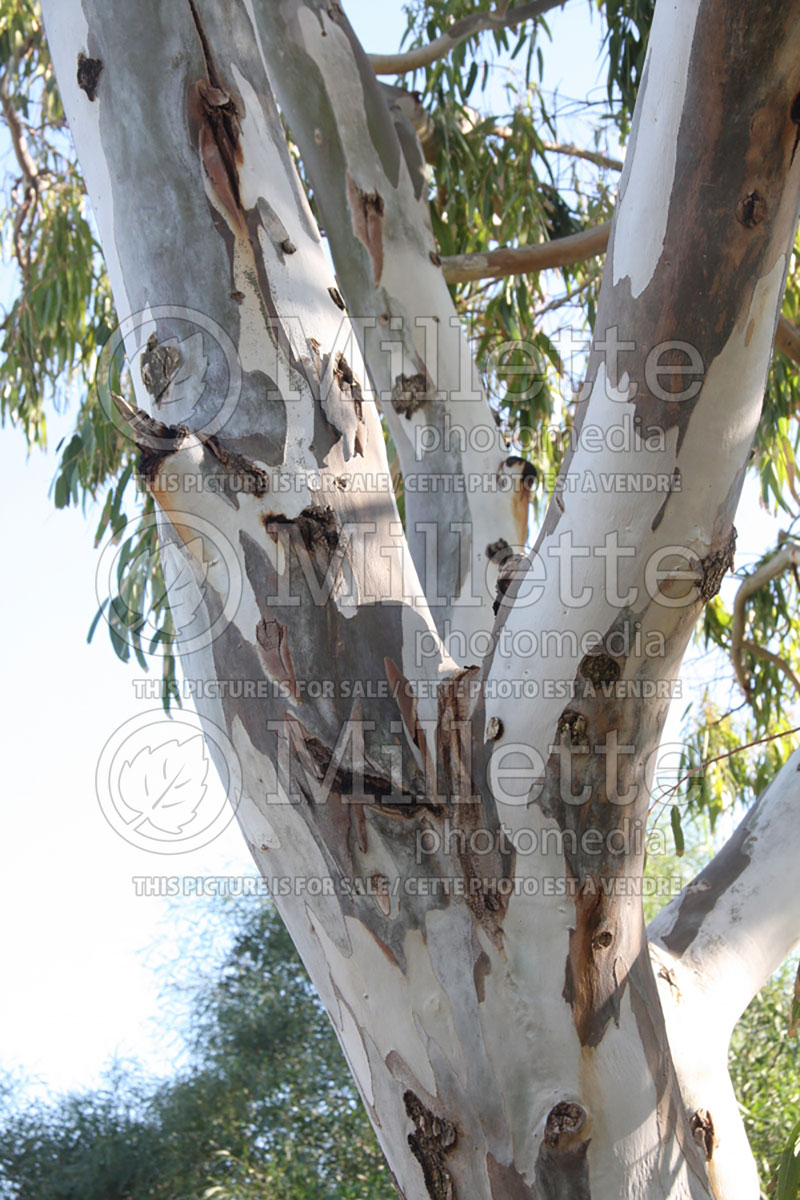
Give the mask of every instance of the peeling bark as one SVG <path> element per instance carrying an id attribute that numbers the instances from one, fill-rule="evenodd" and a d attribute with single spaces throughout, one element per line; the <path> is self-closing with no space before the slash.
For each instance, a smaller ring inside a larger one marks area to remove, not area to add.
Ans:
<path id="1" fill-rule="evenodd" d="M 200 716 L 226 730 L 241 762 L 244 793 L 236 809 L 246 838 L 332 1019 L 401 1194 L 409 1200 L 677 1199 L 744 1196 L 753 1176 L 724 1067 L 733 1015 L 797 930 L 788 896 L 765 895 L 760 874 L 790 852 L 780 831 L 796 789 L 796 760 L 705 874 L 645 933 L 640 896 L 651 766 L 669 696 L 636 692 L 643 683 L 672 684 L 696 620 L 732 562 L 734 512 L 755 430 L 798 206 L 796 63 L 800 8 L 789 0 L 747 12 L 720 0 L 659 1 L 609 252 L 579 424 L 593 423 L 604 435 L 596 458 L 578 444 L 561 476 L 655 472 L 670 483 L 666 494 L 558 492 L 531 557 L 519 553 L 532 471 L 509 456 L 482 394 L 465 394 L 463 344 L 424 215 L 424 192 L 402 114 L 389 109 L 339 7 L 311 0 L 156 3 L 44 0 L 48 36 L 123 322 L 139 314 L 127 343 L 138 406 L 119 404 L 168 531 L 188 546 L 194 521 L 232 546 L 242 594 L 228 613 L 226 565 L 211 554 L 201 602 L 209 616 L 225 613 L 214 638 L 183 653 L 188 679 L 266 681 L 268 697 L 202 692 Z M 210 377 L 185 418 L 161 421 L 177 364 L 169 349 L 193 311 Z M 407 484 L 438 472 L 463 481 L 472 471 L 514 475 L 518 491 L 433 499 Z M 289 153 L 271 87 L 298 142 L 332 240 L 335 280 Z M 465 428 L 487 420 L 487 449 L 444 449 L 416 462 L 422 425 L 440 438 L 451 419 Z M 407 486 L 408 537 L 394 504 L 375 391 L 398 447 Z M 90 28 L 103 73 L 95 105 L 74 73 Z M 450 654 L 441 633 L 488 633 L 496 616 L 490 655 Z M 610 436 L 623 412 L 658 443 L 616 449 Z M 436 362 L 415 317 L 439 332 Z M 425 527 L 439 533 L 438 562 L 429 563 Z M 231 377 L 239 389 L 223 421 L 218 414 Z M 531 654 L 515 648 L 533 631 L 541 638 Z M 766 930 L 763 949 L 752 951 L 753 929 Z"/>

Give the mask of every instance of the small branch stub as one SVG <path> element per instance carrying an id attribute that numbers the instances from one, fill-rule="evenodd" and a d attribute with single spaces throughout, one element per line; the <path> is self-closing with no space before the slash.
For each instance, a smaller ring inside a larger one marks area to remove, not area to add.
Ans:
<path id="1" fill-rule="evenodd" d="M 95 101 L 99 80 L 103 67 L 102 60 L 89 57 L 79 52 L 77 63 L 77 83 L 79 88 L 84 91 L 89 101 Z"/>
<path id="2" fill-rule="evenodd" d="M 492 716 L 487 723 L 486 732 L 486 736 L 487 740 L 494 741 L 498 740 L 502 737 L 504 730 L 502 721 L 496 716 Z"/>
<path id="3" fill-rule="evenodd" d="M 140 370 L 142 380 L 149 394 L 153 397 L 155 404 L 160 404 L 172 381 L 181 366 L 182 358 L 177 346 L 161 345 L 155 333 L 151 333 L 147 340 L 146 347 L 141 357 Z"/>
<path id="4" fill-rule="evenodd" d="M 416 1128 L 408 1136 L 409 1147 L 422 1168 L 426 1189 L 431 1200 L 456 1200 L 452 1178 L 445 1162 L 446 1158 L 455 1148 L 457 1141 L 457 1130 L 449 1120 L 436 1117 L 411 1090 L 406 1090 L 403 1098 L 406 1112 Z"/>
<path id="5" fill-rule="evenodd" d="M 692 1116 L 690 1120 L 690 1127 L 694 1138 L 703 1151 L 707 1161 L 711 1160 L 716 1142 L 714 1123 L 710 1112 L 706 1109 L 700 1107 Z"/>
<path id="6" fill-rule="evenodd" d="M 547 1146 L 553 1149 L 564 1149 L 582 1130 L 586 1121 L 586 1111 L 582 1106 L 574 1102 L 562 1101 L 555 1105 L 548 1115 L 545 1128 L 544 1140 Z"/>
<path id="7" fill-rule="evenodd" d="M 395 380 L 391 394 L 391 401 L 394 411 L 410 420 L 411 415 L 423 406 L 429 398 L 427 378 L 422 374 L 408 376 L 400 374 Z"/>
<path id="8" fill-rule="evenodd" d="M 767 203 L 762 194 L 757 191 L 752 191 L 737 202 L 736 213 L 737 220 L 746 228 L 755 228 L 763 221 L 767 213 Z"/>

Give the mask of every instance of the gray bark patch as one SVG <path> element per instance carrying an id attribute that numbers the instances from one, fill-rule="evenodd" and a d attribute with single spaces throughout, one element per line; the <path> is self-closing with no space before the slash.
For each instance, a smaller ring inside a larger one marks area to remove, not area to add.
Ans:
<path id="1" fill-rule="evenodd" d="M 536 1200 L 536 1195 L 513 1164 L 504 1165 L 499 1163 L 492 1154 L 488 1152 L 486 1162 L 491 1191 L 491 1195 L 499 1200 Z"/>
<path id="2" fill-rule="evenodd" d="M 677 956 L 682 956 L 694 940 L 708 915 L 713 909 L 720 896 L 729 888 L 750 863 L 750 857 L 745 848 L 751 835 L 749 822 L 746 818 L 731 838 L 708 865 L 688 887 L 681 901 L 676 920 L 671 930 L 660 938 L 666 948 Z"/>

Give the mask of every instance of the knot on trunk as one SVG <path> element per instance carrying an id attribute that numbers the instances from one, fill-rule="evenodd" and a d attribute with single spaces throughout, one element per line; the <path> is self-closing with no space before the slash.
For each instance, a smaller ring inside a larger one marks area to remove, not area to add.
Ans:
<path id="1" fill-rule="evenodd" d="M 408 1145 L 421 1167 L 427 1191 L 431 1200 L 456 1200 L 452 1178 L 444 1160 L 455 1148 L 457 1141 L 457 1129 L 449 1120 L 435 1116 L 412 1091 L 407 1090 L 403 1097 L 406 1113 L 416 1128 L 408 1136 Z"/>

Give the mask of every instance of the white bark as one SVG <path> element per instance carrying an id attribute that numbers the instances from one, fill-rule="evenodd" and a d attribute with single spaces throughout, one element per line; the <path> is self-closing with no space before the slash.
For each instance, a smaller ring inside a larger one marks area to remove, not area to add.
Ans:
<path id="1" fill-rule="evenodd" d="M 322 1 L 293 0 L 280 8 L 255 0 L 250 8 L 265 65 L 304 161 L 322 215 L 342 292 L 359 334 L 370 376 L 397 451 L 404 482 L 406 536 L 434 617 L 454 658 L 464 666 L 479 661 L 487 647 L 498 568 L 488 549 L 502 543 L 521 552 L 527 539 L 530 472 L 523 478 L 527 465 L 509 453 L 484 392 L 441 271 L 430 226 L 425 161 L 411 124 L 396 105 L 391 110 L 345 17 Z"/>
<path id="2" fill-rule="evenodd" d="M 798 807 L 800 803 L 800 752 L 796 750 L 711 864 L 650 923 L 648 935 L 667 1028 L 684 1099 L 690 1108 L 706 1110 L 713 1114 L 715 1147 L 709 1172 L 717 1195 L 729 1198 L 758 1195 L 758 1183 L 737 1102 L 727 1072 L 728 1045 L 735 1025 L 748 1003 L 800 942 L 800 898 L 796 887 Z"/>
<path id="3" fill-rule="evenodd" d="M 209 567 L 199 599 L 210 614 L 224 610 L 224 561 L 203 543 L 210 526 L 229 544 L 241 571 L 239 607 L 216 639 L 183 655 L 189 679 L 264 681 L 276 685 L 267 700 L 202 697 L 201 716 L 226 730 L 240 759 L 244 794 L 234 798 L 245 835 L 333 1021 L 402 1194 L 409 1200 L 707 1197 L 714 1183 L 676 1072 L 649 959 L 639 896 L 650 755 L 657 745 L 668 699 L 632 694 L 642 685 L 673 681 L 697 615 L 730 564 L 732 519 L 756 423 L 797 212 L 800 167 L 790 159 L 799 5 L 783 0 L 766 16 L 734 13 L 720 0 L 659 1 L 658 29 L 624 177 L 616 228 L 638 230 L 645 201 L 660 217 L 639 248 L 613 235 L 580 426 L 598 428 L 602 450 L 578 446 L 564 471 L 582 481 L 608 472 L 666 477 L 671 488 L 649 493 L 561 492 L 549 512 L 527 578 L 510 582 L 485 667 L 459 672 L 442 647 L 389 492 L 383 439 L 358 346 L 347 338 L 334 282 L 284 141 L 267 74 L 274 71 L 288 117 L 319 146 L 341 139 L 331 163 L 318 162 L 318 192 L 328 177 L 343 225 L 337 270 L 346 289 L 375 308 L 380 286 L 409 316 L 416 316 L 412 283 L 428 243 L 388 114 L 372 110 L 377 135 L 364 145 L 369 90 L 358 51 L 334 7 L 291 2 L 263 12 L 248 0 L 164 6 L 155 1 L 46 0 L 44 11 L 58 78 L 103 241 L 120 314 L 147 313 L 127 348 L 133 358 L 154 331 L 161 343 L 194 308 L 219 334 L 200 398 L 168 418 L 137 378 L 140 413 L 128 413 L 168 538 Z M 653 345 L 690 341 L 702 364 L 653 383 L 647 365 Z M 224 381 L 218 346 L 233 344 L 241 394 L 223 426 L 217 421 Z M 553 550 L 571 543 L 582 554 L 575 577 L 588 596 L 569 599 Z M 84 95 L 74 80 L 79 51 L 103 61 L 96 100 Z M 419 293 L 441 319 L 447 308 L 440 274 L 428 265 Z M 309 93 L 330 105 L 316 126 L 290 85 L 305 67 Z M 344 168 L 362 193 L 382 196 L 383 230 L 348 195 Z M 626 417 L 640 422 L 649 447 L 617 448 L 611 432 Z M 437 390 L 451 392 L 459 340 L 454 334 L 435 377 Z M 615 329 L 634 345 L 623 368 L 597 344 Z M 694 32 L 688 66 L 665 65 L 686 21 Z M 666 164 L 646 190 L 637 162 Z M 652 78 L 664 120 L 646 123 Z M 575 638 L 557 653 L 540 639 L 551 632 Z M 611 844 L 626 825 L 635 843 L 622 855 Z M 267 17 L 287 32 L 271 47 Z M 622 555 L 616 577 L 604 568 L 616 547 Z M 373 380 L 382 366 L 363 338 Z M 627 625 L 642 641 L 616 645 Z M 651 574 L 669 549 L 666 575 Z M 369 687 L 354 700 L 353 679 Z"/>

